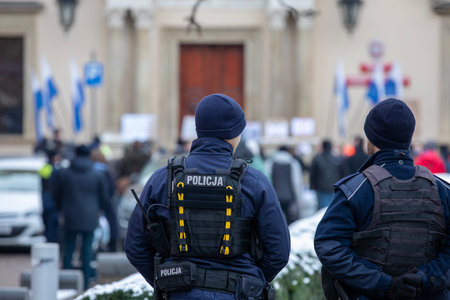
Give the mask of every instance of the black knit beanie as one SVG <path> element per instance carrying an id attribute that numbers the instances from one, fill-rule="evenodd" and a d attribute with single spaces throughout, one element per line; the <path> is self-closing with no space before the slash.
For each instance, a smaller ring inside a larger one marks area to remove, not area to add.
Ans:
<path id="1" fill-rule="evenodd" d="M 413 113 L 403 101 L 394 98 L 390 98 L 380 102 L 371 109 L 366 118 L 364 126 L 364 130 L 367 137 L 372 144 L 381 149 L 399 149 L 408 150 L 410 146 L 415 126 L 415 119 Z"/>
<path id="2" fill-rule="evenodd" d="M 196 131 L 199 138 L 204 137 L 216 137 L 222 139 L 232 139 L 242 133 L 246 125 L 245 115 L 239 104 L 232 98 L 222 94 L 212 94 L 203 98 L 197 106 L 195 116 Z"/>

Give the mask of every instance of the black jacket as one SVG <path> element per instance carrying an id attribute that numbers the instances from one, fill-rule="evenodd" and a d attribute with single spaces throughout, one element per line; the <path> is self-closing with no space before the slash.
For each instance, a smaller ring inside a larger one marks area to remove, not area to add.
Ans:
<path id="1" fill-rule="evenodd" d="M 333 190 L 333 184 L 341 178 L 343 174 L 341 167 L 341 159 L 333 154 L 333 153 L 329 151 L 317 154 L 313 159 L 310 170 L 310 187 L 312 190 L 332 192 Z"/>
<path id="2" fill-rule="evenodd" d="M 56 204 L 64 219 L 64 226 L 65 230 L 74 231 L 94 231 L 98 224 L 100 211 L 105 207 L 105 203 L 108 201 L 106 187 L 103 175 L 98 171 L 93 169 L 91 160 L 87 157 L 79 156 L 73 160 L 70 167 L 66 169 L 60 169 L 55 173 L 53 194 Z"/>

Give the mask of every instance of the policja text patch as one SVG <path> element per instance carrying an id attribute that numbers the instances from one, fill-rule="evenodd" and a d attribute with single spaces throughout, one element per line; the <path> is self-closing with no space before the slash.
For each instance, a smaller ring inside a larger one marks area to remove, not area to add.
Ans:
<path id="1" fill-rule="evenodd" d="M 162 268 L 158 271 L 160 271 L 159 278 L 162 278 L 172 276 L 176 276 L 182 274 L 183 274 L 183 266 L 181 265 L 177 266 L 173 266 Z"/>
<path id="2" fill-rule="evenodd" d="M 205 186 L 220 187 L 225 186 L 225 178 L 224 176 L 214 175 L 187 175 L 186 178 L 186 185 L 197 186 Z"/>

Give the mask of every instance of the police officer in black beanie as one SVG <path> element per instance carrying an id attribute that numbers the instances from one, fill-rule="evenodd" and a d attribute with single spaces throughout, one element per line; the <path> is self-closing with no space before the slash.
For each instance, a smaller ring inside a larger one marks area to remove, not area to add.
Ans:
<path id="1" fill-rule="evenodd" d="M 368 150 L 370 157 L 358 172 L 335 183 L 336 194 L 317 228 L 314 242 L 316 252 L 322 264 L 322 286 L 327 299 L 336 299 L 346 293 L 349 299 L 426 299 L 431 300 L 450 299 L 446 274 L 450 267 L 450 191 L 448 183 L 432 175 L 425 167 L 415 166 L 409 152 L 411 141 L 415 126 L 415 119 L 413 113 L 403 101 L 391 98 L 383 101 L 373 107 L 367 116 L 363 129 L 368 139 Z"/>
<path id="2" fill-rule="evenodd" d="M 211 94 L 202 99 L 196 109 L 195 120 L 198 139 L 193 141 L 189 156 L 170 159 L 168 166 L 155 171 L 146 184 L 140 196 L 144 213 L 137 205 L 130 219 L 124 246 L 128 259 L 154 288 L 156 297 L 172 299 L 274 299 L 267 285 L 288 262 L 290 247 L 290 237 L 287 225 L 274 190 L 267 178 L 260 172 L 247 165 L 246 161 L 232 158 L 246 124 L 244 112 L 235 100 L 223 94 Z M 163 227 L 168 243 L 158 234 Z M 150 231 L 146 231 L 146 222 L 151 222 Z M 150 220 L 144 219 L 147 212 Z"/>

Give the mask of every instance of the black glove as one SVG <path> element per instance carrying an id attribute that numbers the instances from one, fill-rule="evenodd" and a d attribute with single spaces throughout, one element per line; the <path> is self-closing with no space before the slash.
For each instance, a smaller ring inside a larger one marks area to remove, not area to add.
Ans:
<path id="1" fill-rule="evenodd" d="M 417 295 L 418 295 L 420 290 L 421 280 L 419 276 L 413 273 L 407 273 L 400 276 L 392 277 L 391 283 L 386 292 L 386 298 L 393 300 L 414 300 Z"/>

